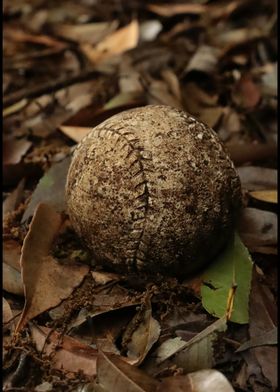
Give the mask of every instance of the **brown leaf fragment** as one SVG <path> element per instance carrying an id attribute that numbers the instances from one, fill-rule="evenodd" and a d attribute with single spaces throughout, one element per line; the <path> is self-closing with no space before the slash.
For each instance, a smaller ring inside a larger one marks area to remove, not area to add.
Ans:
<path id="1" fill-rule="evenodd" d="M 272 345 L 277 345 L 278 341 L 277 336 L 278 338 L 278 329 L 279 328 L 275 327 L 273 329 L 258 336 L 256 336 L 242 344 L 235 352 L 239 352 L 247 350 L 251 348 L 256 347 Z"/>
<path id="2" fill-rule="evenodd" d="M 254 248 L 264 246 L 277 246 L 277 214 L 267 211 L 249 207 L 243 210 L 239 220 L 238 227 L 240 235 L 245 245 L 252 251 Z"/>
<path id="3" fill-rule="evenodd" d="M 15 210 L 19 204 L 21 200 L 22 197 L 25 184 L 25 179 L 22 179 L 18 184 L 17 186 L 4 201 L 3 204 L 3 216 L 4 216 L 9 212 L 11 212 Z"/>
<path id="4" fill-rule="evenodd" d="M 3 297 L 2 298 L 2 303 L 3 307 L 2 316 L 2 323 L 5 324 L 9 323 L 9 322 L 13 317 L 13 313 L 10 306 L 9 302 Z"/>
<path id="5" fill-rule="evenodd" d="M 21 247 L 19 243 L 17 241 L 13 240 L 4 240 L 3 245 L 3 263 L 5 263 L 20 272 L 21 270 L 20 261 L 21 251 Z"/>
<path id="6" fill-rule="evenodd" d="M 250 162 L 252 163 L 264 160 L 277 157 L 277 145 L 274 143 L 257 144 L 251 143 L 227 143 L 226 146 L 231 158 L 235 164 L 235 165 L 239 165 Z"/>
<path id="7" fill-rule="evenodd" d="M 251 197 L 257 200 L 269 203 L 272 203 L 277 204 L 278 200 L 278 195 L 277 190 L 266 190 L 264 191 L 254 191 L 249 193 Z"/>
<path id="8" fill-rule="evenodd" d="M 79 285 L 89 270 L 89 267 L 85 265 L 63 265 L 58 263 L 50 254 L 52 244 L 63 222 L 61 215 L 54 211 L 53 208 L 46 204 L 40 203 L 37 208 L 32 219 L 28 233 L 23 243 L 21 259 L 22 277 L 24 286 L 25 302 L 24 309 L 16 329 L 16 333 L 20 331 L 28 321 L 45 311 L 57 305 L 71 294 L 74 288 Z"/>
<path id="9" fill-rule="evenodd" d="M 125 362 L 116 355 L 108 355 L 101 351 L 100 350 L 97 360 L 97 376 L 96 385 L 104 391 L 109 392 L 113 391 L 116 392 L 154 392 L 159 384 L 159 382 L 146 374 L 141 370 Z"/>
<path id="10" fill-rule="evenodd" d="M 170 17 L 180 14 L 198 14 L 198 15 L 203 13 L 206 11 L 206 7 L 204 6 L 205 5 L 192 3 L 193 4 L 161 4 L 163 5 L 157 4 L 150 4 L 147 8 L 151 11 L 161 16 Z"/>
<path id="11" fill-rule="evenodd" d="M 261 99 L 261 94 L 260 90 L 249 74 L 244 74 L 239 80 L 237 83 L 233 92 L 233 99 L 236 104 L 247 109 L 252 109 L 256 106 L 257 106 Z"/>
<path id="12" fill-rule="evenodd" d="M 20 272 L 16 270 L 16 269 L 5 263 L 4 263 L 2 268 L 3 276 L 3 289 L 8 292 L 13 294 L 20 295 L 20 296 L 24 295 L 24 291 Z"/>
<path id="13" fill-rule="evenodd" d="M 82 50 L 84 53 L 93 64 L 97 64 L 104 60 L 122 53 L 137 46 L 139 38 L 139 25 L 137 20 L 133 20 L 130 24 L 114 32 L 106 37 L 94 47 L 88 44 L 81 45 Z"/>
<path id="14" fill-rule="evenodd" d="M 68 169 L 71 161 L 71 156 L 67 156 L 61 161 L 53 164 L 52 166 L 44 175 L 40 180 L 34 191 L 32 195 L 29 203 L 22 217 L 21 223 L 28 220 L 28 218 L 32 216 L 37 205 L 42 202 L 47 203 L 52 207 L 58 212 L 61 212 L 65 210 L 65 206 L 64 193 L 65 186 Z"/>
<path id="15" fill-rule="evenodd" d="M 58 35 L 62 37 L 76 42 L 83 43 L 87 43 L 93 45 L 97 44 L 101 40 L 105 38 L 109 34 L 116 30 L 118 26 L 118 21 L 113 21 L 108 23 L 106 22 L 93 23 L 89 23 L 77 25 L 64 24 L 54 25 L 53 31 Z"/>
<path id="16" fill-rule="evenodd" d="M 4 167 L 8 165 L 15 165 L 19 163 L 24 155 L 26 154 L 30 147 L 33 144 L 25 139 L 18 139 L 20 140 L 8 138 L 10 139 L 4 139 L 3 142 L 3 157 Z"/>
<path id="17" fill-rule="evenodd" d="M 64 134 L 73 140 L 78 143 L 93 129 L 89 127 L 68 126 L 64 125 L 63 125 L 58 127 Z"/>
<path id="18" fill-rule="evenodd" d="M 250 320 L 249 327 L 249 333 L 251 339 L 257 338 L 261 335 L 274 329 L 276 321 L 274 315 L 277 314 L 276 305 L 269 290 L 266 290 L 264 285 L 261 282 L 256 269 L 253 269 L 253 276 L 249 307 Z M 261 368 L 264 375 L 271 383 L 273 390 L 277 389 L 277 347 L 267 346 L 251 348 L 250 351 L 253 352 Z"/>
<path id="19" fill-rule="evenodd" d="M 121 278 L 121 276 L 114 273 L 105 272 L 95 271 L 91 271 L 91 274 L 96 284 L 98 284 L 103 285 L 113 281 L 119 281 Z"/>
<path id="20" fill-rule="evenodd" d="M 209 391 L 224 392 L 234 392 L 234 390 L 224 375 L 220 372 L 216 370 L 212 369 L 206 369 L 184 375 L 164 378 L 156 391 L 157 392 L 163 391 L 166 392 L 205 392 Z"/>
<path id="21" fill-rule="evenodd" d="M 127 345 L 128 351 L 127 355 L 131 359 L 130 363 L 136 365 L 140 365 L 144 360 L 151 348 L 157 341 L 160 335 L 161 330 L 160 325 L 157 320 L 152 317 L 152 311 L 150 303 L 149 306 L 142 312 L 142 319 L 138 326 L 136 330 L 134 330 Z M 133 324 L 134 320 L 140 318 L 138 313 L 131 322 Z"/>
<path id="22" fill-rule="evenodd" d="M 214 72 L 218 63 L 218 59 L 220 54 L 220 50 L 217 48 L 205 45 L 201 45 L 191 58 L 186 68 L 185 69 L 185 73 L 187 73 L 193 71 L 198 71 L 210 74 Z"/>
<path id="23" fill-rule="evenodd" d="M 97 350 L 76 340 L 71 337 L 62 334 L 49 328 L 32 324 L 30 328 L 33 341 L 35 342 L 37 350 L 41 352 L 43 351 L 48 355 L 52 355 L 53 366 L 57 369 L 63 369 L 67 371 L 76 373 L 81 370 L 88 376 L 94 376 L 96 373 Z"/>
<path id="24" fill-rule="evenodd" d="M 245 166 L 243 167 L 237 167 L 237 171 L 241 181 L 242 187 L 245 189 L 254 191 L 255 190 L 266 190 L 277 189 L 277 170 L 263 167 L 253 166 Z"/>

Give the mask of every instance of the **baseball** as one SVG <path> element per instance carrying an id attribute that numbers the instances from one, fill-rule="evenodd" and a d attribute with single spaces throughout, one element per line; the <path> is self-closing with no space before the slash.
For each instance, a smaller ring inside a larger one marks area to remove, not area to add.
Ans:
<path id="1" fill-rule="evenodd" d="M 166 106 L 150 105 L 122 112 L 110 118 L 97 126 L 80 142 L 75 150 L 68 174 L 66 186 L 66 200 L 68 213 L 74 229 L 91 251 L 96 262 L 118 272 L 128 271 L 165 274 L 173 276 L 185 276 L 210 262 L 225 245 L 234 228 L 236 218 L 241 205 L 241 189 L 240 182 L 233 165 L 225 150 L 214 131 L 185 112 Z"/>

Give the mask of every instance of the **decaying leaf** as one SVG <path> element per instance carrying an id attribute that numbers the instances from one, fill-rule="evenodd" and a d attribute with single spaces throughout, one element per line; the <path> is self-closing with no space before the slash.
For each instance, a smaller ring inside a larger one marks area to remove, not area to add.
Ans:
<path id="1" fill-rule="evenodd" d="M 87 376 L 94 376 L 96 372 L 97 350 L 74 339 L 64 334 L 64 336 L 56 331 L 49 328 L 32 324 L 30 327 L 32 338 L 35 343 L 37 350 L 53 356 L 52 357 L 53 366 L 58 369 L 63 369 L 67 371 L 76 373 L 82 370 Z"/>
<path id="2" fill-rule="evenodd" d="M 127 355 L 132 361 L 133 365 L 138 365 L 142 363 L 151 348 L 158 339 L 160 334 L 161 329 L 159 322 L 152 317 L 152 313 L 151 304 L 149 304 L 147 308 L 139 313 L 132 319 L 131 324 L 132 324 L 137 320 L 141 320 L 138 326 L 133 332 L 130 337 L 129 341 L 127 345 L 128 351 Z"/>
<path id="3" fill-rule="evenodd" d="M 48 203 L 49 205 L 53 207 L 56 211 L 61 212 L 65 209 L 64 191 L 68 169 L 71 161 L 71 157 L 69 155 L 60 162 L 54 164 L 45 174 L 40 180 L 36 188 L 24 213 L 22 218 L 22 222 L 25 222 L 29 217 L 33 215 L 35 209 L 40 202 Z"/>
<path id="4" fill-rule="evenodd" d="M 263 167 L 251 166 L 237 167 L 237 171 L 241 181 L 242 187 L 245 189 L 253 191 L 256 190 L 266 190 L 277 189 L 277 170 Z"/>
<path id="5" fill-rule="evenodd" d="M 78 143 L 93 129 L 89 127 L 85 127 L 71 126 L 62 125 L 58 127 L 64 134 L 73 140 Z"/>
<path id="6" fill-rule="evenodd" d="M 114 55 L 117 55 L 135 47 L 137 45 L 139 38 L 139 25 L 137 20 L 133 20 L 130 24 L 114 32 L 106 37 L 94 47 L 88 44 L 83 44 L 82 49 L 85 54 L 93 64 L 103 61 Z"/>
<path id="7" fill-rule="evenodd" d="M 21 200 L 25 184 L 25 179 L 22 179 L 17 186 L 9 196 L 4 200 L 3 205 L 3 216 L 4 216 L 9 212 L 11 212 L 15 210 L 19 204 Z"/>
<path id="8" fill-rule="evenodd" d="M 242 344 L 235 352 L 239 352 L 247 350 L 251 348 L 258 347 L 262 346 L 277 345 L 278 341 L 278 329 L 279 328 L 275 327 L 273 329 L 258 336 L 256 336 Z"/>
<path id="9" fill-rule="evenodd" d="M 239 221 L 238 228 L 241 237 L 247 247 L 252 251 L 260 247 L 271 246 L 276 247 L 277 241 L 277 214 L 267 211 L 249 207 L 248 207 L 243 210 Z"/>
<path id="10" fill-rule="evenodd" d="M 106 353 L 100 351 L 97 360 L 97 377 L 96 386 L 105 392 L 111 392 L 109 391 L 120 392 L 126 391 L 129 392 L 154 392 L 159 384 L 159 382 L 146 374 L 141 370 L 125 362 L 117 356 L 105 354 Z"/>
<path id="11" fill-rule="evenodd" d="M 234 390 L 224 375 L 220 372 L 216 370 L 212 369 L 206 369 L 184 375 L 169 377 L 163 379 L 160 385 L 156 391 L 173 392 L 204 392 L 208 391 L 225 392 L 234 392 Z"/>
<path id="12" fill-rule="evenodd" d="M 153 374 L 157 373 L 159 369 L 162 369 L 167 366 L 171 366 L 175 364 L 179 367 L 183 368 L 185 372 L 190 372 L 212 367 L 215 363 L 213 346 L 216 341 L 218 336 L 218 332 L 224 332 L 227 328 L 227 320 L 225 316 L 213 323 L 195 336 L 187 342 L 184 341 L 180 338 L 172 338 L 165 341 L 151 356 L 149 360 L 144 366 L 149 374 Z"/>
<path id="13" fill-rule="evenodd" d="M 230 240 L 228 246 L 206 270 L 203 275 L 203 284 L 201 288 L 202 303 L 204 307 L 208 312 L 217 317 L 222 317 L 226 315 L 230 321 L 241 323 L 248 323 L 249 318 L 248 313 L 248 306 L 251 281 L 252 261 L 248 251 L 243 244 L 236 232 L 234 237 Z"/>
<path id="14" fill-rule="evenodd" d="M 249 193 L 251 197 L 260 201 L 277 204 L 276 203 L 278 202 L 278 195 L 277 190 L 267 190 L 263 191 L 254 191 Z"/>
<path id="15" fill-rule="evenodd" d="M 63 222 L 61 215 L 54 210 L 47 204 L 40 203 L 37 208 L 32 219 L 28 233 L 23 243 L 21 259 L 22 277 L 24 286 L 25 304 L 23 312 L 17 326 L 16 331 L 19 332 L 27 322 L 41 313 L 57 305 L 71 294 L 74 288 L 80 284 L 88 271 L 89 267 L 85 265 L 63 265 L 58 263 L 50 254 L 52 244 Z"/>

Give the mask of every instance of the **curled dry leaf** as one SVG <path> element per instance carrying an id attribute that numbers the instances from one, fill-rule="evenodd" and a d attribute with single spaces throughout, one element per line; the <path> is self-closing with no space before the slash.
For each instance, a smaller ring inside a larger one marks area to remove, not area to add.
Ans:
<path id="1" fill-rule="evenodd" d="M 136 365 L 140 365 L 144 360 L 151 348 L 157 341 L 160 335 L 161 330 L 160 325 L 157 320 L 152 317 L 152 311 L 150 303 L 149 306 L 143 311 L 145 312 L 141 311 L 141 316 L 138 313 L 132 320 L 130 325 L 134 323 L 136 319 L 137 321 L 142 316 L 142 319 L 136 330 L 134 330 L 127 345 L 128 351 L 127 355 L 130 363 Z"/>
<path id="2" fill-rule="evenodd" d="M 82 370 L 87 376 L 94 376 L 96 373 L 97 350 L 76 340 L 66 335 L 64 336 L 56 331 L 49 328 L 32 324 L 30 328 L 31 330 L 31 335 L 38 351 L 46 353 L 48 355 L 52 355 L 53 366 L 58 369 L 63 369 L 67 371 L 76 373 Z"/>
<path id="3" fill-rule="evenodd" d="M 25 299 L 25 303 L 23 312 L 17 326 L 16 331 L 19 332 L 28 321 L 45 311 L 57 305 L 71 294 L 74 288 L 80 284 L 90 268 L 85 265 L 60 265 L 50 254 L 51 246 L 63 222 L 61 215 L 54 210 L 49 205 L 41 203 L 37 208 L 32 219 L 28 233 L 23 243 L 21 259 L 22 277 L 24 287 Z"/>
<path id="4" fill-rule="evenodd" d="M 216 370 L 212 369 L 206 369 L 191 373 L 186 375 L 164 378 L 156 391 L 157 392 L 163 391 L 166 392 L 205 392 L 209 391 L 222 392 L 234 392 L 234 390 L 224 375 L 220 372 Z"/>
<path id="5" fill-rule="evenodd" d="M 148 5 L 148 9 L 153 12 L 161 16 L 170 17 L 180 14 L 198 14 L 198 15 L 203 13 L 206 11 L 206 7 L 202 4 L 198 4 L 192 3 L 194 4 L 168 4 L 164 5 L 156 4 L 152 4 Z"/>
<path id="6" fill-rule="evenodd" d="M 97 375 L 96 386 L 105 392 L 125 392 L 123 391 L 132 392 L 154 392 L 159 384 L 159 382 L 146 374 L 141 370 L 125 362 L 116 355 L 109 355 L 100 351 L 97 360 Z"/>
<path id="7" fill-rule="evenodd" d="M 114 32 L 106 37 L 94 47 L 88 44 L 80 45 L 84 53 L 93 64 L 96 64 L 107 59 L 111 57 L 122 53 L 137 46 L 139 38 L 139 25 L 137 20 L 133 20 L 130 24 Z"/>

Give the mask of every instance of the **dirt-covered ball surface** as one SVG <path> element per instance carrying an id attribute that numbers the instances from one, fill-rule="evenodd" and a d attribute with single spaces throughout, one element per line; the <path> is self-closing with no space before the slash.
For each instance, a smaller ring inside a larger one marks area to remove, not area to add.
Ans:
<path id="1" fill-rule="evenodd" d="M 214 131 L 186 113 L 167 106 L 158 106 L 150 105 L 117 114 L 96 127 L 86 136 L 76 148 L 69 171 L 66 188 L 66 198 L 69 216 L 75 230 L 91 250 L 97 262 L 119 271 L 132 270 L 183 276 L 210 262 L 226 243 L 233 229 L 236 216 L 241 205 L 241 194 L 240 181 L 230 160 Z"/>

